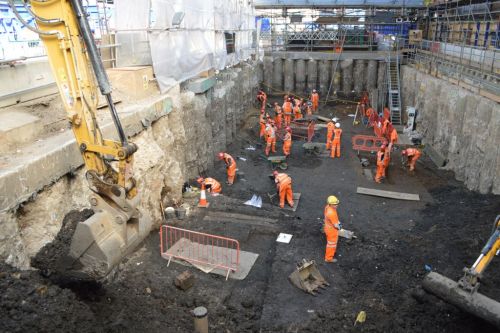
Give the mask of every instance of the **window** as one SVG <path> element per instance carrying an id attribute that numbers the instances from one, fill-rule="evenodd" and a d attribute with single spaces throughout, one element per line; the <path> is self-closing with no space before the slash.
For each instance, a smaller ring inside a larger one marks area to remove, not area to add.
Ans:
<path id="1" fill-rule="evenodd" d="M 224 33 L 225 37 L 225 41 L 226 45 L 227 54 L 230 54 L 235 52 L 235 33 L 226 33 L 228 32 Z"/>

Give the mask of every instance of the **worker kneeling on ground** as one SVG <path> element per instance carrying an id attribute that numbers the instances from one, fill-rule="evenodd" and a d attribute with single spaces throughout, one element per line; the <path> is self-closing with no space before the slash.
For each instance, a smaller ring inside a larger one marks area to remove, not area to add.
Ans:
<path id="1" fill-rule="evenodd" d="M 408 148 L 402 151 L 402 155 L 407 157 L 407 161 L 409 166 L 409 170 L 412 171 L 416 170 L 415 169 L 416 161 L 420 158 L 421 154 L 420 150 L 419 150 L 415 148 Z"/>
<path id="2" fill-rule="evenodd" d="M 199 177 L 197 180 L 198 183 L 205 186 L 205 189 L 213 195 L 217 195 L 221 193 L 222 189 L 222 187 L 220 183 L 216 180 L 212 178 L 208 177 L 207 178 Z"/>
<path id="3" fill-rule="evenodd" d="M 340 157 L 340 152 L 341 138 L 342 130 L 340 127 L 340 123 L 336 122 L 334 132 L 334 137 L 331 146 L 331 152 L 330 157 L 332 158 L 339 157 Z"/>
<path id="4" fill-rule="evenodd" d="M 289 156 L 291 152 L 292 142 L 292 131 L 291 127 L 287 126 L 286 128 L 286 132 L 283 138 L 283 152 L 286 158 L 287 157 Z"/>
<path id="5" fill-rule="evenodd" d="M 217 155 L 220 160 L 224 160 L 227 170 L 227 184 L 231 186 L 234 182 L 236 174 L 236 170 L 237 168 L 236 163 L 233 157 L 227 153 L 221 152 Z"/>
<path id="6" fill-rule="evenodd" d="M 292 183 L 291 177 L 284 173 L 279 173 L 276 171 L 274 171 L 273 174 L 275 181 L 280 200 L 280 208 L 284 208 L 285 201 L 285 197 L 288 204 L 293 208 L 294 204 L 293 198 Z"/>
<path id="7" fill-rule="evenodd" d="M 334 262 L 338 261 L 334 258 L 336 252 L 338 240 L 338 233 L 342 228 L 342 226 L 338 219 L 337 208 L 339 201 L 337 197 L 330 195 L 327 200 L 327 204 L 324 210 L 324 230 L 326 237 L 327 242 L 325 252 L 325 262 Z"/>

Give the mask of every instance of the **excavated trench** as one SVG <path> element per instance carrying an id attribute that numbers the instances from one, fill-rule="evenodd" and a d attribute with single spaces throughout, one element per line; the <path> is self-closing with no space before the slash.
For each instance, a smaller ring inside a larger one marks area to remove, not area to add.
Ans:
<path id="1" fill-rule="evenodd" d="M 99 283 L 61 281 L 52 277 L 48 271 L 19 271 L 3 264 L 0 268 L 0 285 L 3 291 L 0 301 L 0 322 L 5 332 L 39 331 L 126 332 L 146 331 L 157 332 L 187 332 L 193 329 L 192 309 L 197 306 L 207 306 L 211 332 L 316 332 L 320 331 L 373 332 L 497 332 L 495 328 L 424 292 L 419 285 L 429 268 L 453 279 L 459 279 L 463 267 L 471 265 L 489 236 L 493 220 L 500 210 L 499 197 L 471 192 L 454 179 L 451 172 L 437 169 L 427 157 L 422 158 L 415 174 L 408 174 L 395 158 L 390 166 L 387 182 L 380 188 L 420 194 L 420 202 L 408 202 L 356 194 L 356 186 L 374 187 L 374 183 L 365 177 L 358 156 L 350 148 L 351 135 L 367 132 L 365 128 L 352 125 L 353 105 L 333 105 L 320 109 L 323 116 L 340 116 L 343 129 L 342 157 L 338 159 L 304 155 L 299 141 L 294 143 L 288 171 L 293 180 L 294 191 L 303 193 L 296 213 L 281 211 L 269 202 L 266 194 L 275 190 L 267 175 L 271 172 L 270 166 L 261 158 L 262 148 L 246 150 L 257 142 L 254 127 L 258 110 L 250 108 L 246 120 L 227 150 L 234 156 L 246 158 L 237 160 L 239 170 L 245 175 L 231 187 L 223 186 L 223 196 L 209 199 L 212 204 L 207 210 L 194 209 L 188 219 L 168 221 L 175 226 L 239 239 L 242 250 L 260 254 L 246 280 L 238 281 L 206 273 L 175 263 L 170 265 L 159 255 L 159 235 L 154 230 L 136 252 L 128 256 L 106 280 Z M 336 264 L 323 264 L 325 240 L 320 230 L 325 198 L 333 193 L 340 198 L 339 216 L 346 229 L 354 231 L 359 238 L 351 241 L 340 240 Z M 292 286 L 286 278 L 302 258 L 313 259 L 331 286 L 316 297 L 308 295 Z M 494 261 L 484 276 L 480 292 L 500 301 L 498 261 Z M 64 248 L 48 245 L 32 260 L 35 266 L 53 265 L 54 254 Z M 174 278 L 187 269 L 195 275 L 194 287 L 186 291 L 178 290 L 173 283 Z M 214 161 L 205 174 L 224 181 L 226 172 L 220 162 Z M 253 223 L 233 218 L 205 219 L 206 215 L 220 216 L 230 213 L 255 216 Z M 261 209 L 241 205 L 254 194 L 262 196 L 264 203 Z M 86 211 L 68 213 L 63 226 L 89 215 Z M 293 234 L 290 244 L 275 243 L 278 232 Z M 72 228 L 63 228 L 58 240 L 66 244 Z M 368 314 L 364 323 L 353 325 L 360 310 Z M 314 140 L 324 141 L 325 131 L 321 129 Z M 275 223 L 259 222 L 261 217 L 276 219 Z M 370 168 L 374 167 L 374 155 L 364 155 L 371 163 Z"/>

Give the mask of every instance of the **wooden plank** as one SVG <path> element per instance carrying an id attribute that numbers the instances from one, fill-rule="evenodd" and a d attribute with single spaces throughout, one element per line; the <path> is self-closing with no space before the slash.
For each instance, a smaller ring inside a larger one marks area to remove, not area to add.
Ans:
<path id="1" fill-rule="evenodd" d="M 357 193 L 359 194 L 363 194 L 384 197 L 402 200 L 419 201 L 420 199 L 418 194 L 414 194 L 398 192 L 380 190 L 360 187 L 357 187 Z"/>
<path id="2" fill-rule="evenodd" d="M 275 223 L 279 220 L 260 216 L 251 215 L 235 213 L 224 212 L 214 211 L 210 211 L 207 216 L 210 216 L 210 218 L 232 219 L 245 220 L 258 221 L 266 223 Z"/>
<path id="3" fill-rule="evenodd" d="M 323 117 L 325 116 L 315 115 L 315 117 L 319 120 L 326 122 L 332 121 L 331 120 L 331 118 Z"/>

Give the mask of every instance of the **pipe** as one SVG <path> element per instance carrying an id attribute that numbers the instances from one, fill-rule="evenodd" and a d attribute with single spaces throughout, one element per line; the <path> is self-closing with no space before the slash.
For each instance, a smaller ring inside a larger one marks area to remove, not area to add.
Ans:
<path id="1" fill-rule="evenodd" d="M 53 37 L 55 37 L 62 38 L 62 37 L 59 31 L 50 31 L 46 32 L 39 30 L 32 26 L 28 24 L 28 22 L 24 20 L 17 10 L 16 6 L 15 8 L 14 0 L 8 0 L 9 4 L 9 5 L 13 11 L 14 14 L 19 21 L 30 30 L 42 36 Z"/>
<path id="2" fill-rule="evenodd" d="M 195 308 L 192 313 L 194 318 L 194 331 L 197 333 L 208 333 L 208 312 L 206 308 L 201 306 L 196 308 Z"/>
<path id="3" fill-rule="evenodd" d="M 454 281 L 435 272 L 430 272 L 423 280 L 422 285 L 425 290 L 433 294 L 447 302 L 456 306 L 462 310 L 485 320 L 500 329 L 500 303 L 477 292 L 470 293 L 459 287 L 457 282 Z"/>
<path id="4" fill-rule="evenodd" d="M 106 98 L 112 117 L 113 121 L 118 133 L 122 146 L 127 146 L 127 139 L 122 126 L 112 99 L 111 92 L 111 86 L 99 54 L 88 22 L 86 18 L 86 14 L 80 0 L 70 0 L 71 5 L 75 14 L 80 32 L 85 44 L 89 58 L 97 80 L 101 92 Z"/>

